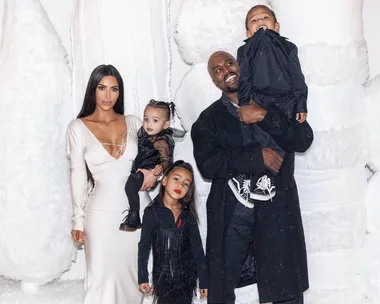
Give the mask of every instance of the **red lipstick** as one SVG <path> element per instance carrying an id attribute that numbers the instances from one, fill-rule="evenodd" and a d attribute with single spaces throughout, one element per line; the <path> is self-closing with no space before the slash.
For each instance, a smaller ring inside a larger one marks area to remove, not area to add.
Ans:
<path id="1" fill-rule="evenodd" d="M 177 189 L 173 191 L 177 193 L 177 194 L 181 194 L 181 190 L 180 189 Z"/>

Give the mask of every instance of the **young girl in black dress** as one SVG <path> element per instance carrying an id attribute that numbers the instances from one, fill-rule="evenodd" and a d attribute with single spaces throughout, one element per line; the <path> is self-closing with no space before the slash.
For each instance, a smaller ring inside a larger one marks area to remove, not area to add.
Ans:
<path id="1" fill-rule="evenodd" d="M 200 298 L 207 298 L 207 273 L 204 253 L 198 227 L 197 218 L 193 198 L 194 189 L 193 178 L 193 170 L 190 164 L 181 160 L 175 162 L 165 173 L 161 183 L 160 193 L 145 210 L 143 220 L 138 256 L 138 276 L 139 288 L 142 293 L 154 295 L 154 303 L 161 304 L 193 304 L 193 298 L 196 294 L 197 278 L 199 278 Z M 153 287 L 149 285 L 147 266 L 151 247 L 153 251 Z"/>
<path id="2" fill-rule="evenodd" d="M 133 164 L 131 173 L 125 186 L 125 191 L 128 198 L 129 206 L 128 214 L 120 225 L 120 230 L 132 231 L 141 228 L 141 222 L 139 214 L 140 208 L 139 192 L 144 180 L 144 175 L 137 169 L 148 169 L 152 170 L 154 175 L 158 176 L 164 172 L 173 162 L 173 152 L 175 143 L 173 137 L 183 137 L 185 132 L 181 130 L 170 128 L 170 121 L 174 114 L 175 108 L 173 102 L 156 101 L 152 99 L 145 108 L 144 113 L 143 125 L 138 132 L 138 153 Z"/>

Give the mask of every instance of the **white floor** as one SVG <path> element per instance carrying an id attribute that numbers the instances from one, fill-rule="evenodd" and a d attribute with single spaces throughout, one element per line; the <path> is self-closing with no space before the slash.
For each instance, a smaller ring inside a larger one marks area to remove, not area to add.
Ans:
<path id="1" fill-rule="evenodd" d="M 77 280 L 63 281 L 59 281 L 43 286 L 40 292 L 35 294 L 28 294 L 21 291 L 19 282 L 10 281 L 0 277 L 0 303 L 3 304 L 83 304 L 83 297 L 84 293 L 83 286 L 83 281 Z"/>
<path id="2" fill-rule="evenodd" d="M 83 297 L 84 293 L 82 280 L 64 280 L 51 283 L 42 287 L 39 293 L 33 294 L 23 292 L 20 287 L 20 283 L 0 278 L 0 304 L 83 304 Z M 310 304 L 327 304 L 334 303 L 357 304 L 375 304 L 353 291 L 345 290 L 337 291 L 335 290 L 330 292 L 326 291 L 322 293 L 316 292 L 307 292 L 305 295 L 305 303 Z M 255 293 L 257 292 L 253 286 L 237 292 L 237 304 L 258 304 Z M 207 301 L 197 301 L 196 299 L 195 304 L 203 304 Z M 145 299 L 144 304 L 151 303 L 150 299 Z"/>

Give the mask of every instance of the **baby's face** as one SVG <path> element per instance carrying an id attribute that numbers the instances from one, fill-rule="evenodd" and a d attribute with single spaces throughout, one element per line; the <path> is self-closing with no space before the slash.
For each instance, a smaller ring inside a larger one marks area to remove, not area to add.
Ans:
<path id="1" fill-rule="evenodd" d="M 249 38 L 253 36 L 258 29 L 262 28 L 265 30 L 269 29 L 278 32 L 280 28 L 279 24 L 275 19 L 272 13 L 266 8 L 262 7 L 258 7 L 250 12 L 247 19 L 247 25 L 248 29 L 246 32 L 247 37 Z"/>
<path id="2" fill-rule="evenodd" d="M 146 132 L 150 135 L 155 135 L 162 131 L 162 130 L 167 128 L 171 125 L 167 118 L 167 113 L 165 109 L 150 107 L 152 106 L 148 106 L 145 108 L 144 115 L 143 126 Z"/>

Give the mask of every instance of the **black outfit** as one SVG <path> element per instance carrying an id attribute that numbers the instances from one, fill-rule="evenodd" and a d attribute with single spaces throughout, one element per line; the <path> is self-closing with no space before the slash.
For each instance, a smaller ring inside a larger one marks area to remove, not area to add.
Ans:
<path id="1" fill-rule="evenodd" d="M 250 38 L 245 40 L 246 44 L 239 48 L 237 58 L 240 68 L 240 77 L 238 93 L 239 105 L 246 105 L 250 103 L 251 98 L 260 106 L 267 109 L 268 105 L 273 103 L 285 113 L 289 118 L 293 116 L 294 111 L 298 113 L 306 113 L 307 109 L 306 102 L 308 93 L 308 89 L 303 75 L 298 57 L 298 51 L 296 46 L 285 38 L 281 36 L 276 31 L 260 29 Z M 257 140 L 263 147 L 268 147 L 274 149 L 283 157 L 285 152 L 272 138 L 270 135 L 255 124 L 254 128 Z M 251 175 L 251 186 L 253 188 L 258 178 L 264 174 Z M 265 174 L 269 176 L 273 180 L 273 173 L 269 170 L 265 170 Z"/>
<path id="2" fill-rule="evenodd" d="M 153 276 L 154 302 L 160 304 L 191 304 L 195 295 L 197 284 L 197 278 L 199 278 L 199 288 L 203 289 L 207 288 L 207 272 L 205 258 L 197 222 L 191 211 L 187 208 L 183 208 L 178 220 L 175 222 L 172 211 L 165 207 L 160 197 L 158 195 L 149 206 L 144 210 L 143 225 L 139 244 L 138 259 L 138 283 L 140 284 L 149 282 L 147 267 L 151 246 L 153 251 Z"/>
<path id="3" fill-rule="evenodd" d="M 246 127 L 229 112 L 221 98 L 202 112 L 192 127 L 191 134 L 194 147 L 194 154 L 197 165 L 204 178 L 212 180 L 212 186 L 207 202 L 207 218 L 208 230 L 206 256 L 208 264 L 209 281 L 208 304 L 234 303 L 234 299 L 228 299 L 229 295 L 233 294 L 235 286 L 227 284 L 231 273 L 235 277 L 241 270 L 243 256 L 249 254 L 250 246 L 246 245 L 247 239 L 252 238 L 260 302 L 277 302 L 298 299 L 300 304 L 302 293 L 309 288 L 305 243 L 297 190 L 294 178 L 294 152 L 304 152 L 309 148 L 313 140 L 313 132 L 307 121 L 301 124 L 296 121 L 295 115 L 290 119 L 273 103 L 268 106 L 265 118 L 256 124 L 265 131 L 286 151 L 281 169 L 276 178 L 277 193 L 271 203 L 255 205 L 251 211 L 255 217 L 252 222 L 241 222 L 240 231 L 245 227 L 251 230 L 250 234 L 242 235 L 242 248 L 235 244 L 236 252 L 226 255 L 226 248 L 230 248 L 229 244 L 230 224 L 234 227 L 234 213 L 239 203 L 229 190 L 228 180 L 239 174 L 249 174 L 262 171 L 264 166 L 261 144 L 257 140 L 255 132 L 243 131 Z M 239 257 L 239 263 L 228 268 L 235 257 Z M 241 249 L 246 251 L 244 255 L 237 255 Z"/>
<path id="4" fill-rule="evenodd" d="M 296 46 L 285 38 L 281 36 L 276 31 L 259 29 L 251 38 L 244 41 L 247 43 L 239 48 L 237 58 L 240 68 L 240 79 L 238 93 L 239 105 L 245 105 L 249 104 L 251 97 L 259 105 L 264 108 L 273 103 L 285 113 L 288 117 L 292 117 L 293 111 L 307 113 L 306 101 L 308 93 L 308 89 L 303 75 L 298 57 L 298 50 Z"/>
<path id="5" fill-rule="evenodd" d="M 140 172 L 136 172 L 137 169 L 154 169 L 156 165 L 162 164 L 163 169 L 169 168 L 173 161 L 174 141 L 173 136 L 174 132 L 172 128 L 165 129 L 153 136 L 148 135 L 142 126 L 138 132 L 138 153 L 132 166 L 132 170 L 125 186 L 125 190 L 130 206 L 130 210 L 140 210 L 140 205 L 139 192 L 144 180 L 144 175 Z"/>

